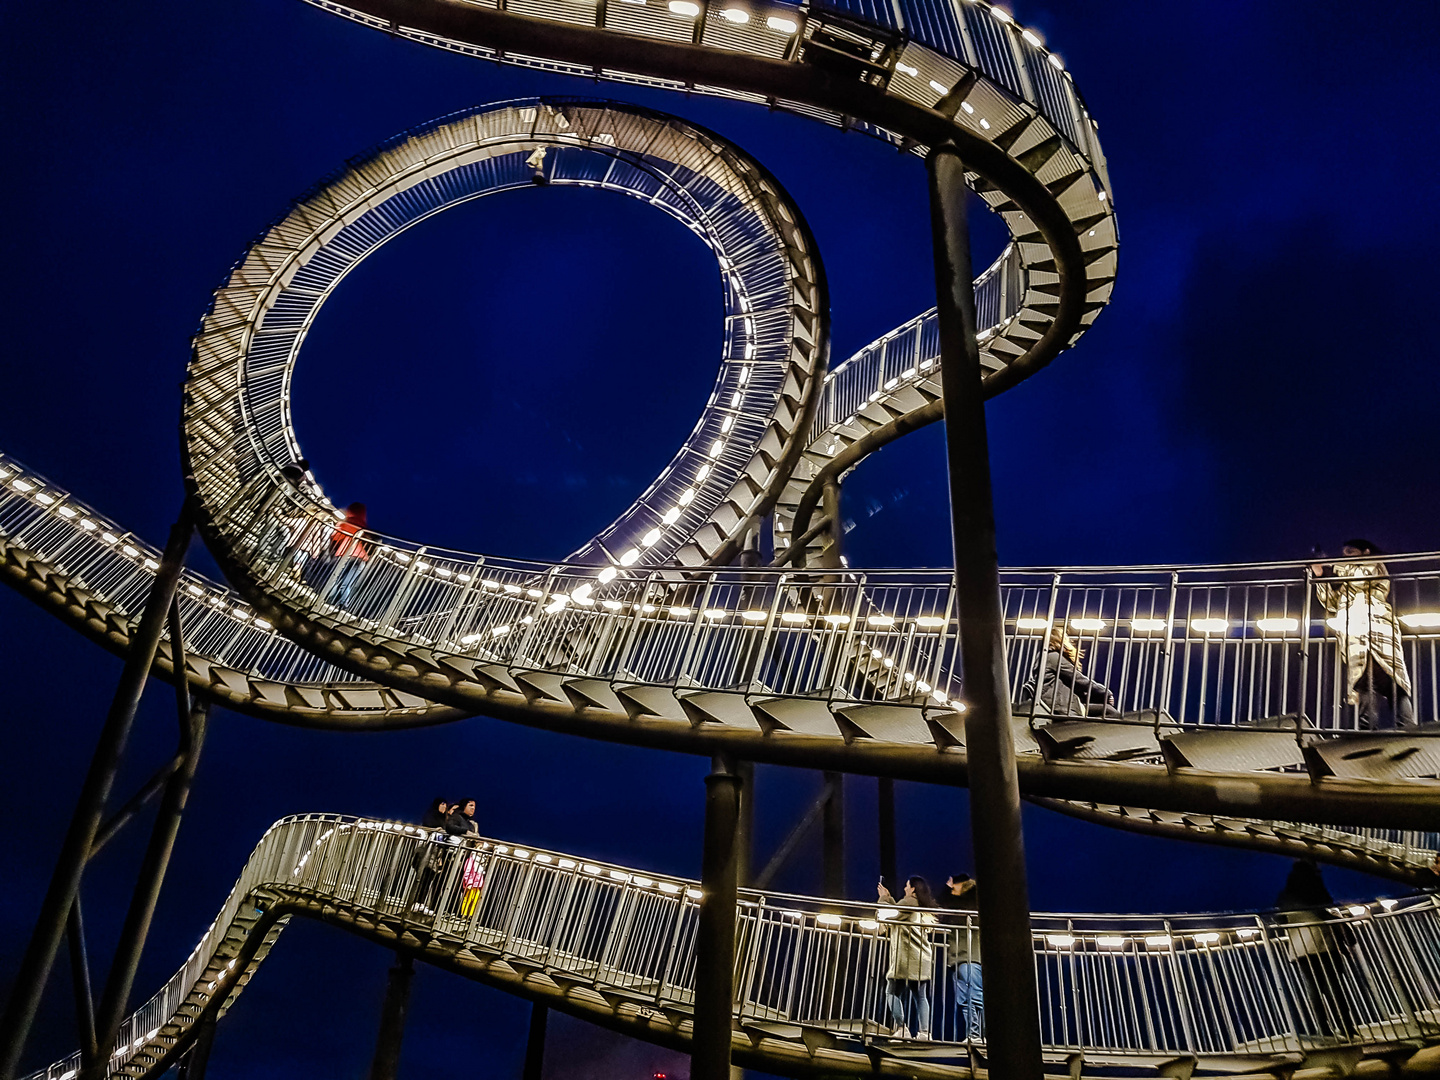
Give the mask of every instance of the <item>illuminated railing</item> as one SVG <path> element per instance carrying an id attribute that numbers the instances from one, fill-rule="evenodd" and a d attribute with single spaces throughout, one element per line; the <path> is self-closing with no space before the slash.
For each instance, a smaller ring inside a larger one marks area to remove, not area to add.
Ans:
<path id="1" fill-rule="evenodd" d="M 226 520 L 217 522 L 252 573 L 286 603 L 403 641 L 507 667 L 686 689 L 734 690 L 753 695 L 821 697 L 830 703 L 910 703 L 927 709 L 964 707 L 958 675 L 958 632 L 951 577 L 943 571 L 771 571 L 595 568 L 487 559 L 364 533 L 367 561 L 332 558 L 334 517 L 316 517 L 299 501 L 256 485 L 255 494 L 232 499 Z M 1339 624 L 1315 595 L 1315 577 L 1305 564 L 1249 567 L 1129 568 L 1006 571 L 1002 579 L 1011 686 L 1018 692 L 1035 671 L 1051 628 L 1064 628 L 1086 654 L 1082 667 L 1111 691 L 1119 718 L 1162 728 L 1215 726 L 1351 732 L 1360 728 L 1356 705 L 1349 700 Z M 1418 723 L 1439 721 L 1435 674 L 1440 667 L 1440 558 L 1421 554 L 1390 559 L 1387 584 Z M 257 540 L 282 527 L 291 530 L 285 554 L 271 559 Z M 1039 703 L 1022 706 L 1023 714 L 1043 724 L 1058 715 Z M 309 560 L 306 571 L 295 572 L 296 553 Z"/>
<path id="2" fill-rule="evenodd" d="M 252 506 L 238 499 L 225 526 L 236 531 L 251 571 L 291 604 L 414 644 L 520 669 L 582 674 L 628 683 L 743 691 L 757 695 L 823 696 L 834 704 L 890 702 L 935 709 L 963 703 L 950 579 L 944 572 L 884 571 L 858 573 L 651 570 L 642 573 L 484 558 L 363 533 L 371 558 L 356 567 L 348 606 L 336 602 L 343 565 L 330 555 L 334 521 L 298 503 L 272 499 Z M 1314 598 L 1314 573 L 1300 565 L 1005 572 L 1006 638 L 1012 687 L 1021 687 L 1034 671 L 1048 628 L 1063 626 L 1085 651 L 1085 670 L 1114 692 L 1117 711 L 1132 716 L 1163 711 L 1165 725 L 1253 725 L 1263 720 L 1326 731 L 1357 730 L 1360 721 L 1343 685 L 1346 673 L 1336 618 Z M 36 552 L 131 619 L 138 618 L 160 553 L 11 458 L 0 458 L 0 538 Z M 280 635 L 230 590 L 187 571 L 180 596 L 191 652 L 278 683 L 354 683 L 357 676 L 334 667 Z M 1418 722 L 1436 722 L 1436 671 L 1440 661 L 1440 557 L 1421 555 L 1388 559 L 1390 594 Z M 1040 706 L 1021 705 L 1040 724 L 1052 717 Z"/>
<path id="3" fill-rule="evenodd" d="M 138 621 L 161 558 L 161 551 L 14 459 L 0 453 L 0 543 L 37 556 L 65 576 L 69 586 L 95 596 L 129 625 Z M 357 683 L 357 678 L 319 658 L 276 632 L 235 591 L 186 569 L 177 594 L 189 653 L 265 680 L 297 686 Z"/>
<path id="4" fill-rule="evenodd" d="M 363 925 L 402 922 L 474 953 L 544 970 L 596 989 L 623 991 L 625 1002 L 688 1012 L 693 1003 L 699 887 L 696 882 L 489 840 L 462 842 L 402 824 L 323 816 L 288 817 L 266 831 L 224 907 L 181 970 L 124 1024 L 112 1071 L 139 1053 L 171 1046 L 204 1007 L 237 991 L 254 965 L 225 946 L 236 917 L 322 905 L 328 916 Z M 1087 1071 L 1155 1064 L 1156 1057 L 1253 1055 L 1262 1058 L 1332 1047 L 1433 1039 L 1440 1002 L 1440 918 L 1429 894 L 1307 912 L 1188 916 L 1034 915 L 1033 924 L 1043 1043 L 1050 1054 L 1084 1053 Z M 735 1006 L 737 1024 L 798 1024 L 834 1034 L 839 1048 L 862 1052 L 866 1043 L 983 1041 L 983 1030 L 957 1029 L 950 970 L 981 944 L 976 917 L 963 911 L 931 911 L 743 891 L 737 924 Z M 908 1011 L 906 1031 L 899 1032 L 886 984 L 899 950 L 912 981 L 909 1002 L 928 1001 L 928 1023 Z M 72 1057 L 35 1076 L 59 1080 L 76 1067 Z"/>
<path id="5" fill-rule="evenodd" d="M 938 397 L 940 344 L 936 312 L 932 309 L 885 334 L 828 372 L 809 438 L 824 452 L 834 452 L 828 444 L 841 442 L 834 429 L 854 424 L 857 415 L 868 405 L 881 402 L 900 388 L 927 381 Z M 983 365 L 1000 368 L 1004 363 L 992 357 L 984 347 L 1020 311 L 1027 272 L 1016 245 L 1009 245 L 989 268 L 974 281 L 977 324 Z"/>

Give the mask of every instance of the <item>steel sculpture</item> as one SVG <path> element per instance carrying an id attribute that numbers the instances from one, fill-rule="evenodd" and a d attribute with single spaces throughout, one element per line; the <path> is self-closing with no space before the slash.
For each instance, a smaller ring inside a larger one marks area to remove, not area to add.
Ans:
<path id="1" fill-rule="evenodd" d="M 154 1075 L 213 1034 L 214 1023 L 292 914 L 326 918 L 405 952 L 666 1045 L 701 1048 L 696 1067 L 721 1075 L 729 1059 L 795 1075 L 971 1076 L 982 1048 L 962 1039 L 937 1055 L 883 1032 L 876 980 L 895 912 L 737 891 L 740 777 L 754 760 L 976 786 L 1005 840 L 988 857 L 1024 912 L 1014 791 L 1123 827 L 1320 856 L 1418 882 L 1434 879 L 1440 760 L 1417 733 L 1363 733 L 1329 675 L 1342 662 L 1303 567 L 1156 567 L 995 572 L 981 401 L 1036 372 L 1077 339 L 1110 297 L 1118 237 L 1096 128 L 1060 58 L 1003 9 L 975 0 L 854 0 L 853 5 L 577 3 L 572 0 L 315 0 L 316 6 L 393 34 L 491 59 L 752 100 L 867 133 L 928 157 L 935 196 L 940 304 L 828 371 L 828 298 L 818 252 L 799 211 L 762 167 L 716 135 L 647 109 L 567 98 L 512 102 L 459 113 L 397 137 L 316 186 L 255 242 L 220 289 L 196 336 L 182 410 L 187 509 L 236 591 L 192 576 L 18 463 L 0 459 L 0 570 L 10 582 L 127 660 L 127 673 L 27 965 L 26 986 L 42 980 L 67 923 L 82 947 L 76 888 L 86 858 L 147 798 L 168 792 L 121 959 L 110 976 L 89 1049 L 45 1076 Z M 289 379 L 311 319 L 350 269 L 399 231 L 461 202 L 539 180 L 637 195 L 682 221 L 718 256 L 727 329 L 716 388 L 691 437 L 641 498 L 561 565 L 448 552 L 364 530 L 365 564 L 324 558 L 337 513 L 318 486 L 289 467 L 302 456 L 289 422 Z M 445 853 L 446 881 L 436 910 L 414 902 L 414 856 L 433 840 L 409 826 L 333 818 L 286 819 L 267 833 L 205 941 L 166 989 L 122 1024 L 119 1020 L 194 758 L 185 752 L 105 828 L 99 822 L 133 698 L 151 670 L 188 695 L 288 723 L 349 729 L 439 723 L 481 713 L 536 726 L 713 756 L 704 887 L 492 842 Z M 998 1074 L 1295 1070 L 1325 1060 L 1424 1071 L 1436 1012 L 1434 902 L 1428 897 L 1278 926 L 1261 918 L 1126 927 L 1077 916 L 1028 933 L 1004 911 L 986 912 L 1010 973 L 1009 1033 L 983 1049 Z M 945 414 L 952 408 L 951 450 L 959 576 L 849 571 L 835 545 L 839 481 L 870 451 Z M 1073 717 L 1011 702 L 1054 626 L 1085 635 L 1117 694 L 1116 717 Z M 1389 581 L 1412 661 L 1436 659 L 1440 573 L 1433 555 L 1390 560 Z M 1004 219 L 1013 241 L 971 289 L 960 199 L 967 184 Z M 451 913 L 463 861 L 485 861 L 492 883 L 465 919 Z M 1438 719 L 1434 679 L 1416 678 L 1417 715 Z M 1297 966 L 1304 940 L 1359 942 Z M 26 1027 L 30 999 L 12 1002 L 6 1038 Z M 394 1061 L 400 1030 L 384 1029 L 375 1062 Z M 770 531 L 777 570 L 757 569 L 763 529 Z M 603 888 L 616 905 L 575 906 L 575 898 Z M 596 910 L 626 912 L 626 921 L 590 926 Z"/>

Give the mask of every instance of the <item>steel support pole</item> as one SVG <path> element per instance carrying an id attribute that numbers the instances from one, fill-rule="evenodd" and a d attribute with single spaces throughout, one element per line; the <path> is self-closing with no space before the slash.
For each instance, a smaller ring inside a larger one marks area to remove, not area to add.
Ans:
<path id="1" fill-rule="evenodd" d="M 528 1032 L 526 1053 L 521 1080 L 542 1080 L 548 1017 L 548 1006 L 536 1001 L 532 1006 Z"/>
<path id="2" fill-rule="evenodd" d="M 204 1080 L 210 1054 L 213 1046 L 217 1022 L 213 1014 L 207 1013 L 197 1021 L 198 1029 L 195 1041 L 182 1059 L 178 1071 L 178 1080 Z"/>
<path id="3" fill-rule="evenodd" d="M 751 887 L 753 877 L 755 804 L 754 800 L 755 766 L 752 761 L 737 761 L 735 767 L 736 775 L 740 783 L 740 800 L 736 842 L 737 850 L 737 882 L 742 887 Z"/>
<path id="4" fill-rule="evenodd" d="M 828 522 L 828 541 L 822 549 L 818 562 L 819 566 L 828 569 L 837 569 L 842 567 L 842 553 L 843 525 L 840 509 L 840 486 L 837 480 L 825 484 L 822 493 L 822 513 Z"/>
<path id="5" fill-rule="evenodd" d="M 960 639 L 973 843 L 979 891 L 979 919 L 984 935 L 983 969 L 988 1017 L 987 1044 L 990 1074 L 996 1080 L 1039 1080 L 1043 1070 L 1020 803 L 1011 723 L 981 367 L 977 342 L 963 161 L 952 145 L 934 146 L 927 158 L 932 227 Z"/>
<path id="6" fill-rule="evenodd" d="M 96 1018 L 96 1054 L 81 1070 L 81 1080 L 101 1080 L 126 1014 L 130 995 L 193 781 L 208 723 L 208 710 L 205 704 L 197 703 L 190 713 L 188 738 L 182 744 L 182 763 L 166 784 L 112 962 Z"/>
<path id="7" fill-rule="evenodd" d="M 690 1080 L 730 1080 L 734 979 L 734 958 L 737 903 L 737 839 L 741 785 L 731 758 L 717 754 L 707 777 L 701 888 L 696 946 L 697 966 Z"/>
<path id="8" fill-rule="evenodd" d="M 822 841 L 823 895 L 832 899 L 844 899 L 846 895 L 845 873 L 846 861 L 845 811 L 844 804 L 844 773 L 826 771 L 824 775 L 827 791 L 827 795 L 822 815 Z"/>
<path id="9" fill-rule="evenodd" d="M 67 925 L 67 942 L 71 967 L 72 983 L 74 993 L 77 1030 L 82 1055 L 94 1055 L 96 1042 L 95 1019 L 95 1008 L 90 973 L 90 968 L 80 898 L 78 893 L 69 914 Z"/>
<path id="10" fill-rule="evenodd" d="M 878 784 L 879 874 L 893 893 L 899 888 L 895 811 L 895 781 L 888 777 L 880 777 Z"/>
<path id="11" fill-rule="evenodd" d="M 0 1020 L 0 1080 L 14 1078 L 80 884 L 81 878 L 152 666 L 170 605 L 175 595 L 193 527 L 187 505 L 171 532 L 144 611 L 132 636 L 128 655 L 72 818 L 38 918 L 16 975 L 6 1009 Z"/>
<path id="12" fill-rule="evenodd" d="M 397 954 L 396 964 L 388 970 L 386 992 L 382 1008 L 374 1055 L 368 1076 L 370 1080 L 396 1080 L 402 1044 L 410 1001 L 414 970 L 413 956 L 408 951 Z"/>

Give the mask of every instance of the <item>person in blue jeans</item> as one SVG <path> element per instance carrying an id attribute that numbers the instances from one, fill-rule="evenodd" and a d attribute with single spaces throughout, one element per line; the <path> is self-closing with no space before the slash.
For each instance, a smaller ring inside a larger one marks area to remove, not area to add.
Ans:
<path id="1" fill-rule="evenodd" d="M 953 1037 L 955 1041 L 978 1040 L 984 1038 L 984 1003 L 981 967 L 981 941 L 977 920 L 971 915 L 955 920 L 947 943 L 946 964 L 950 975 L 953 997 Z M 947 878 L 942 904 L 947 908 L 961 912 L 974 913 L 977 909 L 976 882 L 969 874 L 957 873 Z"/>

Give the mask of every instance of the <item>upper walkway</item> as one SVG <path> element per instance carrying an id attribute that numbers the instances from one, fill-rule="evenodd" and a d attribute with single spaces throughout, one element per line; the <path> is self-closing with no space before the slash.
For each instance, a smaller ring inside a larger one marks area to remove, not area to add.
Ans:
<path id="1" fill-rule="evenodd" d="M 282 723 L 341 730 L 368 730 L 452 722 L 472 713 L 372 682 L 316 656 L 279 632 L 234 590 L 187 570 L 178 596 L 186 635 L 186 673 L 193 693 L 239 712 Z M 0 455 L 0 578 L 112 652 L 124 656 L 162 554 L 156 548 L 33 470 Z M 1155 809 L 1135 801 L 1122 805 L 1083 793 L 1073 801 L 1044 799 L 1046 806 L 1109 825 L 1161 835 L 1315 858 L 1403 881 L 1428 883 L 1440 840 L 1440 831 L 1338 822 L 1327 826 L 1260 819 L 1244 808 L 1228 812 Z M 1069 719 L 1057 727 L 1023 714 L 1015 729 L 1022 770 L 1045 761 L 1044 749 L 1059 763 L 1088 749 L 1084 737 L 1154 739 L 1153 725 L 1089 725 Z M 1273 744 L 1271 771 L 1295 770 L 1305 743 L 1323 743 L 1324 731 L 1255 731 L 1197 726 L 1189 735 L 1235 736 L 1237 746 Z M 672 632 L 725 636 L 726 627 L 756 642 L 766 634 L 763 624 L 731 614 L 724 619 L 693 614 L 688 621 L 658 606 L 649 616 Z M 912 688 L 913 703 L 878 707 L 875 702 L 837 700 L 840 720 L 899 716 L 923 724 L 934 703 L 933 689 Z M 1269 645 L 1254 629 L 1234 628 L 1221 644 L 1212 633 L 1202 638 L 1214 657 Z M 679 680 L 658 686 L 678 708 L 714 707 L 715 697 L 692 698 Z M 1419 662 L 1435 644 L 1428 636 L 1406 634 L 1407 657 L 1423 679 L 1426 670 Z M 820 618 L 806 623 L 806 637 L 824 642 L 847 631 Z M 1104 633 L 1092 629 L 1090 645 L 1125 648 L 1125 626 Z M 174 680 L 169 642 L 162 640 L 155 673 Z M 768 629 L 803 641 L 799 624 L 777 619 Z M 607 682 L 602 685 L 629 702 L 649 691 Z M 937 628 L 913 626 L 897 631 L 923 645 Z M 1037 630 L 1016 628 L 1011 638 L 1034 649 Z M 530 685 L 540 672 L 514 669 L 515 685 Z M 1311 648 L 1321 649 L 1327 629 L 1317 618 Z M 1406 739 L 1389 736 L 1390 756 L 1402 753 Z M 754 717 L 762 699 L 756 694 L 744 706 Z M 1141 641 L 1154 650 L 1156 635 L 1147 632 Z M 958 758 L 964 749 L 952 746 L 943 753 Z M 908 688 L 903 668 L 893 680 Z M 1173 645 L 1190 636 L 1176 629 Z M 1205 667 L 1205 658 L 1192 657 L 1192 666 Z M 1166 747 L 1185 731 L 1167 734 Z M 873 694 L 873 682 L 855 683 Z M 777 724 L 771 734 L 788 737 Z M 593 680 L 580 684 L 597 693 Z"/>

